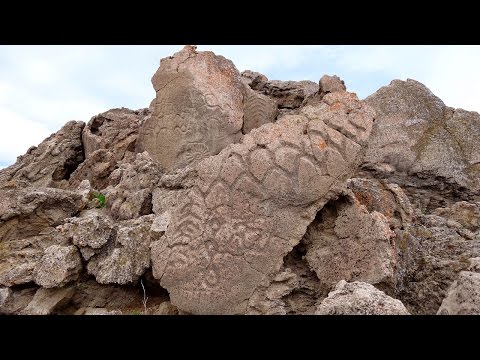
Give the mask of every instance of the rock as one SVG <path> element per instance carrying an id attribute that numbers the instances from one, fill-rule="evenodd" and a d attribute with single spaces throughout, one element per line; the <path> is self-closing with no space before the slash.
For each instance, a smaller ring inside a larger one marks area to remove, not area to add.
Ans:
<path id="1" fill-rule="evenodd" d="M 121 222 L 116 230 L 116 235 L 115 240 L 111 239 L 107 246 L 102 249 L 89 260 L 87 267 L 88 273 L 94 275 L 98 283 L 105 284 L 115 283 L 118 284 L 127 284 L 138 280 L 150 266 L 150 242 L 151 244 L 150 230 L 153 220 L 154 215 L 149 215 L 132 220 Z"/>
<path id="2" fill-rule="evenodd" d="M 467 229 L 472 231 L 476 231 L 480 229 L 480 203 L 470 203 L 463 201 L 454 203 L 451 207 L 439 208 L 433 211 L 432 214 L 444 217 L 453 220 L 457 221 L 461 226 Z"/>
<path id="3" fill-rule="evenodd" d="M 137 152 L 147 151 L 163 170 L 169 171 L 195 163 L 209 156 L 218 154 L 226 145 L 236 142 L 240 139 L 243 122 L 243 105 L 242 84 L 239 73 L 231 61 L 216 55 L 212 52 L 196 52 L 195 46 L 186 46 L 182 51 L 161 60 L 160 67 L 151 80 L 156 92 L 156 102 L 152 118 L 146 119 L 141 127 L 137 145 Z"/>
<path id="4" fill-rule="evenodd" d="M 334 290 L 329 295 L 317 308 L 316 315 L 409 315 L 409 313 L 401 301 L 390 297 L 370 284 L 357 281 L 351 283 L 341 280 L 336 286 Z"/>
<path id="5" fill-rule="evenodd" d="M 15 164 L 7 168 L 0 171 L 0 188 L 13 189 L 31 186 L 40 187 L 51 186 L 55 186 L 69 179 L 70 175 L 84 159 L 83 152 L 83 147 L 81 139 L 81 133 L 85 123 L 78 121 L 70 121 L 63 126 L 61 130 L 53 134 L 42 142 L 38 147 L 31 147 L 26 154 L 18 157 Z"/>
<path id="6" fill-rule="evenodd" d="M 246 86 L 244 86 L 245 95 L 244 96 L 244 107 L 243 130 L 244 135 L 248 133 L 253 129 L 259 127 L 264 124 L 273 122 L 278 114 L 277 105 L 275 101 L 265 95 L 258 93 Z"/>
<path id="7" fill-rule="evenodd" d="M 66 246 L 52 245 L 46 249 L 44 254 L 34 269 L 33 276 L 35 283 L 45 288 L 61 287 L 77 279 L 82 267 L 81 259 L 78 250 L 74 245 Z"/>
<path id="8" fill-rule="evenodd" d="M 69 288 L 48 289 L 42 288 L 38 289 L 34 296 L 32 300 L 28 305 L 23 311 L 23 314 L 30 315 L 49 315 L 57 309 L 67 304 L 72 297 L 75 291 L 74 287 L 67 287 Z"/>
<path id="9" fill-rule="evenodd" d="M 54 244 L 65 245 L 66 240 L 61 238 L 54 227 L 62 223 L 64 219 L 76 214 L 83 206 L 81 195 L 77 193 L 53 188 L 26 188 L 24 189 L 0 191 L 0 285 L 10 286 L 28 283 L 33 281 L 33 271 L 42 257 L 46 248 Z"/>
<path id="10" fill-rule="evenodd" d="M 10 288 L 6 288 L 2 287 L 0 289 L 0 314 L 5 303 L 6 305 L 7 301 L 11 296 L 12 292 Z"/>
<path id="11" fill-rule="evenodd" d="M 83 282 L 78 282 L 76 286 L 76 290 L 71 300 L 71 303 L 75 309 L 98 308 L 121 309 L 127 309 L 141 305 L 141 289 L 116 285 L 103 285 L 98 283 L 94 280 L 90 280 Z"/>
<path id="12" fill-rule="evenodd" d="M 122 315 L 122 312 L 119 310 L 113 310 L 109 311 L 108 309 L 102 308 L 86 308 L 84 311 L 83 315 Z"/>
<path id="13" fill-rule="evenodd" d="M 480 273 L 480 257 L 475 257 L 477 258 L 471 258 L 470 261 L 470 266 L 466 269 L 471 272 L 476 272 Z"/>
<path id="14" fill-rule="evenodd" d="M 178 315 L 178 309 L 173 305 L 170 302 L 166 301 L 168 302 L 163 302 L 159 305 L 156 308 L 153 312 L 153 315 Z"/>
<path id="15" fill-rule="evenodd" d="M 327 75 L 325 75 L 320 79 L 319 84 L 318 97 L 322 98 L 327 94 L 332 92 L 345 91 L 346 91 L 346 87 L 344 81 L 339 78 L 339 77 L 335 75 L 331 76 Z"/>
<path id="16" fill-rule="evenodd" d="M 263 89 L 263 88 L 268 81 L 268 78 L 264 75 L 257 72 L 254 72 L 250 70 L 246 70 L 241 73 L 241 79 L 244 84 L 248 86 L 254 90 L 259 90 Z"/>
<path id="17" fill-rule="evenodd" d="M 123 159 L 126 151 L 134 152 L 139 128 L 146 118 L 150 116 L 150 111 L 147 109 L 136 110 L 136 111 L 124 108 L 113 109 L 95 116 L 90 120 L 83 130 L 82 137 L 85 148 L 85 156 L 87 159 L 96 151 L 100 149 L 109 150 L 106 152 L 111 152 L 117 160 Z"/>
<path id="18" fill-rule="evenodd" d="M 28 287 L 23 289 L 15 289 L 5 288 L 0 291 L 0 294 L 2 290 L 4 295 L 8 295 L 4 299 L 4 303 L 2 304 L 0 303 L 0 314 L 13 315 L 21 314 L 22 312 L 32 300 L 34 295 L 37 290 L 37 287 Z"/>
<path id="19" fill-rule="evenodd" d="M 75 172 L 71 176 L 68 188 L 72 190 L 77 189 L 82 181 L 88 180 L 93 188 L 101 190 L 109 185 L 109 177 L 112 172 L 117 166 L 117 160 L 115 155 L 113 152 L 106 149 L 99 149 L 89 154 L 88 158 L 83 163 L 79 165 Z"/>
<path id="20" fill-rule="evenodd" d="M 165 233 L 171 220 L 171 213 L 167 211 L 162 214 L 158 215 L 155 217 L 151 227 L 150 232 L 154 234 L 157 239 Z"/>
<path id="21" fill-rule="evenodd" d="M 387 86 L 383 87 L 364 100 L 376 110 L 377 115 L 363 166 L 364 170 L 372 171 L 374 176 L 387 178 L 389 182 L 398 184 L 403 188 L 416 206 L 430 210 L 444 206 L 446 201 L 468 200 L 473 196 L 478 196 L 480 188 L 480 177 L 478 171 L 478 153 L 473 150 L 478 139 L 475 135 L 480 133 L 480 114 L 449 108 L 424 85 L 409 78 L 407 81 L 394 80 Z"/>
<path id="22" fill-rule="evenodd" d="M 375 284 L 381 283 L 387 286 L 394 287 L 394 275 L 396 264 L 395 233 L 390 230 L 387 218 L 376 210 L 371 213 L 351 194 L 325 206 L 319 213 L 308 229 L 303 241 L 306 245 L 306 259 L 311 269 L 315 271 L 320 281 L 327 284 L 331 287 L 339 281 L 343 279 L 347 281 L 360 281 Z"/>
<path id="23" fill-rule="evenodd" d="M 480 273 L 465 271 L 461 271 L 458 278 L 449 289 L 447 294 L 440 307 L 437 314 L 442 315 L 480 315 Z"/>
<path id="24" fill-rule="evenodd" d="M 125 220 L 137 218 L 141 216 L 151 214 L 153 206 L 152 201 L 152 192 L 156 187 L 161 177 L 161 173 L 148 154 L 145 152 L 137 155 L 132 163 L 121 163 L 118 168 L 109 176 L 109 187 L 103 191 L 106 197 L 106 208 L 114 220 Z"/>
<path id="25" fill-rule="evenodd" d="M 361 161 L 361 145 L 368 136 L 373 120 L 373 111 L 358 100 L 353 93 L 332 93 L 326 95 L 322 104 L 303 108 L 299 115 L 285 116 L 273 124 L 267 124 L 245 135 L 241 144 L 230 145 L 219 154 L 202 161 L 197 165 L 198 179 L 176 207 L 163 239 L 152 244 L 153 274 L 170 293 L 172 303 L 182 311 L 205 314 L 222 314 L 245 313 L 249 298 L 255 289 L 281 268 L 284 256 L 302 239 L 309 224 L 325 203 L 340 192 L 345 181 Z M 353 129 L 351 122 L 358 124 Z"/>
<path id="26" fill-rule="evenodd" d="M 65 224 L 58 227 L 59 232 L 75 245 L 79 247 L 82 257 L 87 261 L 95 254 L 106 244 L 110 241 L 114 241 L 116 235 L 115 226 L 112 220 L 99 209 L 94 209 L 82 212 L 79 217 L 70 218 L 65 220 Z"/>

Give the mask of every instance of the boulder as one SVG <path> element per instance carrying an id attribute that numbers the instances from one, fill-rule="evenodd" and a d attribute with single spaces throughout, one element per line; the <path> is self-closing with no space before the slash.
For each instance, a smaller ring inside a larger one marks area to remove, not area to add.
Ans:
<path id="1" fill-rule="evenodd" d="M 26 315 L 48 315 L 60 308 L 64 306 L 69 302 L 73 295 L 75 291 L 75 287 L 69 287 L 65 288 L 48 289 L 42 288 L 38 289 L 33 298 L 26 308 L 21 312 Z"/>
<path id="2" fill-rule="evenodd" d="M 142 124 L 136 146 L 138 152 L 147 151 L 163 170 L 169 171 L 195 163 L 209 156 L 218 154 L 224 147 L 239 140 L 242 134 L 243 118 L 243 105 L 242 84 L 239 73 L 231 61 L 216 55 L 212 52 L 197 52 L 195 46 L 186 46 L 182 51 L 161 60 L 160 67 L 151 80 L 156 92 L 156 98 L 152 116 Z"/>
<path id="3" fill-rule="evenodd" d="M 70 282 L 78 279 L 78 276 L 82 268 L 81 258 L 77 247 L 73 245 L 68 246 L 52 245 L 46 249 L 44 254 L 34 269 L 33 276 L 35 283 L 45 288 L 62 287 Z"/>
<path id="4" fill-rule="evenodd" d="M 393 298 L 369 284 L 357 281 L 351 283 L 341 280 L 336 286 L 334 290 L 328 296 L 317 308 L 316 315 L 409 315 L 409 313 L 401 301 Z"/>
<path id="5" fill-rule="evenodd" d="M 448 291 L 447 295 L 443 301 L 438 311 L 438 315 L 480 315 L 480 273 L 467 271 L 463 271 L 459 273 L 458 278 L 451 286 Z"/>
<path id="6" fill-rule="evenodd" d="M 230 145 L 218 155 L 201 161 L 196 168 L 198 176 L 192 188 L 179 200 L 164 237 L 152 244 L 152 261 L 154 275 L 170 293 L 172 304 L 188 313 L 217 314 L 245 313 L 251 294 L 280 270 L 284 257 L 302 238 L 318 210 L 341 190 L 345 182 L 362 160 L 362 145 L 368 137 L 373 121 L 373 111 L 350 93 L 328 93 L 320 105 L 303 107 L 299 115 L 285 116 L 273 124 L 267 124 L 252 131 L 242 139 L 242 143 Z"/>

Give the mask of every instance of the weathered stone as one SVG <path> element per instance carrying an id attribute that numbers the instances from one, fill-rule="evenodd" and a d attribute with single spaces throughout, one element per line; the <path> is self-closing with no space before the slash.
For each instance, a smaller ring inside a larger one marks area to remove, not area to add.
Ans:
<path id="1" fill-rule="evenodd" d="M 165 170 L 169 171 L 195 163 L 209 156 L 217 154 L 227 145 L 240 140 L 243 121 L 243 105 L 242 84 L 239 73 L 231 61 L 216 55 L 212 52 L 196 52 L 195 46 L 186 46 L 182 51 L 161 60 L 160 67 L 153 77 L 152 82 L 157 94 L 154 112 L 151 118 L 147 119 L 141 127 L 137 145 L 137 152 L 148 151 L 151 157 Z"/>
<path id="2" fill-rule="evenodd" d="M 325 96 L 326 102 L 316 107 L 306 107 L 297 115 L 284 117 L 273 124 L 267 124 L 245 135 L 241 144 L 233 144 L 217 155 L 204 160 L 197 165 L 198 178 L 194 185 L 180 201 L 172 215 L 172 219 L 163 239 L 152 244 L 152 258 L 154 275 L 170 293 L 172 303 L 183 311 L 194 313 L 245 313 L 249 297 L 269 276 L 279 271 L 284 257 L 302 238 L 308 225 L 326 202 L 341 191 L 341 187 L 361 160 L 361 146 L 355 140 L 363 142 L 371 128 L 373 120 L 373 111 L 356 99 L 355 95 L 346 93 L 341 96 L 332 93 Z M 290 152 L 299 166 L 289 170 L 286 152 Z M 346 137 L 342 131 L 353 121 L 359 124 Z M 335 116 L 338 131 L 326 125 L 331 119 L 326 115 Z"/>
<path id="3" fill-rule="evenodd" d="M 31 301 L 37 290 L 37 287 L 31 287 L 18 290 L 18 289 L 13 290 L 9 288 L 2 289 L 2 291 L 8 290 L 2 294 L 7 295 L 3 304 L 0 303 L 0 314 L 14 315 L 21 314 L 22 312 L 27 306 Z"/>
<path id="4" fill-rule="evenodd" d="M 244 135 L 248 133 L 253 129 L 259 127 L 264 124 L 273 122 L 278 114 L 277 105 L 275 101 L 265 95 L 258 93 L 246 86 L 244 88 L 244 107 L 243 130 Z"/>
<path id="5" fill-rule="evenodd" d="M 78 250 L 74 245 L 66 246 L 52 245 L 46 249 L 44 254 L 34 269 L 33 276 L 35 283 L 45 288 L 60 287 L 65 285 L 72 281 L 77 280 L 79 273 L 82 268 L 82 264 Z"/>
<path id="6" fill-rule="evenodd" d="M 173 305 L 170 302 L 166 301 L 168 302 L 163 302 L 155 308 L 152 314 L 153 315 L 178 315 L 178 309 Z"/>
<path id="7" fill-rule="evenodd" d="M 0 285 L 10 286 L 27 283 L 33 281 L 33 270 L 43 255 L 45 249 L 51 245 L 57 244 L 62 245 L 66 240 L 59 237 L 54 227 L 59 224 L 65 219 L 77 213 L 83 206 L 81 195 L 77 193 L 53 188 L 24 188 L 26 189 L 1 191 L 0 198 Z"/>
<path id="8" fill-rule="evenodd" d="M 90 120 L 83 130 L 82 137 L 85 149 L 85 157 L 87 158 L 96 151 L 100 149 L 107 149 L 111 151 L 117 160 L 121 160 L 124 156 L 126 151 L 134 151 L 135 149 L 139 126 L 142 124 L 146 117 L 150 117 L 150 111 L 147 109 L 136 110 L 136 111 L 124 108 L 113 109 L 95 116 Z"/>
<path id="9" fill-rule="evenodd" d="M 134 161 L 130 163 L 121 163 L 118 168 L 110 175 L 109 180 L 110 186 L 103 191 L 106 197 L 106 208 L 114 220 L 125 220 L 137 218 L 141 216 L 151 214 L 153 205 L 152 202 L 152 192 L 156 187 L 161 177 L 161 173 L 148 154 L 147 152 L 136 154 Z"/>
<path id="10" fill-rule="evenodd" d="M 5 288 L 1 287 L 0 290 L 0 314 L 4 305 L 11 296 L 12 292 L 10 288 Z"/>
<path id="11" fill-rule="evenodd" d="M 82 181 L 88 180 L 93 188 L 101 190 L 108 186 L 109 182 L 109 177 L 112 172 L 117 166 L 117 160 L 114 153 L 106 149 L 98 149 L 90 154 L 88 158 L 83 163 L 79 165 L 75 172 L 71 176 L 68 189 L 76 189 Z"/>
<path id="12" fill-rule="evenodd" d="M 268 81 L 268 78 L 264 75 L 257 72 L 254 72 L 250 70 L 246 70 L 241 73 L 241 79 L 244 84 L 255 90 L 259 90 L 263 88 Z"/>
<path id="13" fill-rule="evenodd" d="M 335 75 L 331 76 L 327 75 L 325 75 L 320 79 L 319 84 L 318 97 L 322 98 L 327 94 L 332 92 L 345 91 L 346 91 L 346 87 L 344 81 L 339 78 L 339 77 Z"/>
<path id="14" fill-rule="evenodd" d="M 122 315 L 122 312 L 119 310 L 109 310 L 105 308 L 85 308 L 84 311 L 83 315 Z"/>
<path id="15" fill-rule="evenodd" d="M 377 115 L 365 159 L 364 168 L 374 172 L 375 176 L 384 177 L 401 186 L 419 207 L 431 209 L 445 205 L 447 198 L 467 200 L 473 194 L 478 194 L 480 187 L 480 177 L 478 171 L 478 151 L 474 150 L 480 133 L 480 114 L 446 107 L 444 103 L 422 84 L 409 78 L 407 81 L 394 80 L 387 86 L 381 88 L 375 93 L 367 98 L 366 102 L 375 108 Z M 423 194 L 418 190 L 434 188 L 441 195 L 439 201 L 429 193 Z"/>
<path id="16" fill-rule="evenodd" d="M 318 315 L 409 315 L 409 313 L 401 301 L 390 297 L 370 284 L 357 281 L 351 283 L 341 280 L 336 286 L 334 290 L 329 295 L 318 307 L 316 313 Z"/>
<path id="17" fill-rule="evenodd" d="M 70 121 L 63 126 L 61 130 L 53 134 L 42 142 L 38 147 L 31 147 L 26 154 L 18 157 L 15 164 L 7 168 L 0 171 L 0 188 L 14 189 L 22 187 L 31 186 L 41 187 L 48 186 L 55 186 L 59 184 L 63 181 L 69 179 L 70 175 L 84 159 L 83 152 L 83 147 L 81 139 L 81 133 L 85 123 L 78 121 Z"/>
<path id="18" fill-rule="evenodd" d="M 361 281 L 373 284 L 381 283 L 393 287 L 394 283 L 394 273 L 396 264 L 395 233 L 390 230 L 387 218 L 376 210 L 371 213 L 351 194 L 326 206 L 320 211 L 315 220 L 309 227 L 304 239 L 306 246 L 306 259 L 311 268 L 315 271 L 320 281 L 332 286 L 342 279 L 348 281 Z"/>
<path id="19" fill-rule="evenodd" d="M 140 218 L 119 223 L 116 229 L 116 236 L 114 240 L 110 240 L 110 242 L 89 260 L 87 267 L 88 273 L 94 275 L 98 283 L 105 284 L 115 283 L 118 284 L 125 284 L 133 282 L 139 279 L 150 265 L 150 241 L 151 243 L 150 230 L 154 215 L 147 215 Z"/>
<path id="20" fill-rule="evenodd" d="M 442 208 L 435 209 L 432 214 L 444 217 L 453 220 L 457 221 L 461 226 L 467 229 L 472 231 L 476 231 L 480 229 L 480 203 L 470 203 L 463 201 L 454 204 L 450 207 Z"/>
<path id="21" fill-rule="evenodd" d="M 459 273 L 458 278 L 449 289 L 447 295 L 443 301 L 438 311 L 438 315 L 480 315 L 480 273 L 465 271 Z"/>
<path id="22" fill-rule="evenodd" d="M 48 315 L 57 309 L 60 308 L 68 303 L 72 297 L 75 291 L 75 287 L 67 287 L 69 288 L 48 289 L 42 288 L 38 289 L 33 298 L 26 308 L 24 309 L 22 313 L 28 315 Z"/>

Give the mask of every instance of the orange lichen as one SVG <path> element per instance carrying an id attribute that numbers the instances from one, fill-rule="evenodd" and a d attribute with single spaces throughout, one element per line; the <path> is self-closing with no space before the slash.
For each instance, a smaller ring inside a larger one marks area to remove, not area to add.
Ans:
<path id="1" fill-rule="evenodd" d="M 326 142 L 322 139 L 322 141 L 321 139 L 318 145 L 321 150 L 324 150 L 327 146 Z"/>

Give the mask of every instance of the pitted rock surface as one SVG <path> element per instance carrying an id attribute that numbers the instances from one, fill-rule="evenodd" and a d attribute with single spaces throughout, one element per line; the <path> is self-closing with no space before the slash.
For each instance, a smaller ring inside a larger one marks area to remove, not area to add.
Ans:
<path id="1" fill-rule="evenodd" d="M 183 311 L 194 313 L 245 313 L 248 301 L 254 290 L 280 269 L 284 257 L 302 238 L 308 225 L 325 203 L 339 192 L 347 179 L 362 160 L 362 145 L 367 139 L 373 123 L 374 112 L 350 93 L 332 93 L 325 96 L 325 102 L 315 107 L 305 107 L 299 115 L 284 117 L 274 124 L 267 124 L 245 136 L 240 144 L 233 144 L 216 156 L 204 160 L 197 165 L 199 179 L 177 207 L 163 239 L 152 244 L 152 258 L 154 275 L 170 293 L 172 303 Z"/>

